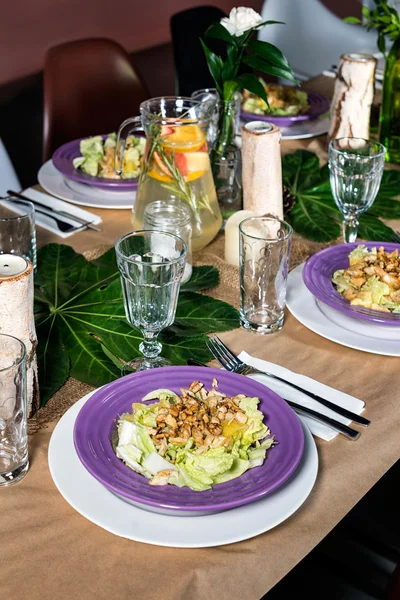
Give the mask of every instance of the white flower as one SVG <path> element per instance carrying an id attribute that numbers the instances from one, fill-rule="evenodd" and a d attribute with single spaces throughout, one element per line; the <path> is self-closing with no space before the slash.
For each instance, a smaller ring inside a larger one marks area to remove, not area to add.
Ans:
<path id="1" fill-rule="evenodd" d="M 226 17 L 221 20 L 221 24 L 228 30 L 231 35 L 239 37 L 248 30 L 258 26 L 263 22 L 262 16 L 251 8 L 243 7 L 237 7 L 239 8 L 234 8 L 230 11 L 229 18 Z"/>

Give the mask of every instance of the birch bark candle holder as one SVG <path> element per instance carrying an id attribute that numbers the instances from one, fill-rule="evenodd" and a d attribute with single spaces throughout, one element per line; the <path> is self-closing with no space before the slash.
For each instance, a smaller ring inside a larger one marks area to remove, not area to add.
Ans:
<path id="1" fill-rule="evenodd" d="M 281 154 L 280 147 L 281 134 L 280 129 L 273 124 L 261 121 L 253 121 L 242 126 L 242 175 L 243 197 L 243 209 L 252 211 L 259 215 L 264 215 L 268 214 L 283 220 L 283 200 Z"/>
<path id="2" fill-rule="evenodd" d="M 37 340 L 35 328 L 33 308 L 34 297 L 33 278 L 33 264 L 26 259 L 16 255 L 6 254 L 0 254 L 0 332 L 14 336 L 23 342 L 26 348 L 27 390 L 27 412 L 28 416 L 34 413 L 39 407 L 39 391 L 36 354 Z"/>
<path id="3" fill-rule="evenodd" d="M 345 137 L 353 137 L 369 139 L 369 128 L 371 105 L 373 101 L 375 72 L 377 61 L 372 55 L 349 53 L 341 56 L 335 83 L 334 94 L 331 106 L 331 123 L 328 136 L 330 140 Z"/>

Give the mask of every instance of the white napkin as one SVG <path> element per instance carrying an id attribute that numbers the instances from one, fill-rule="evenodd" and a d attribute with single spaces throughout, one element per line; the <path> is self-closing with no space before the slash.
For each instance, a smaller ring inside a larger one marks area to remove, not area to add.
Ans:
<path id="1" fill-rule="evenodd" d="M 357 414 L 361 414 L 365 406 L 364 402 L 354 397 L 316 381 L 309 377 L 295 373 L 290 370 L 270 362 L 255 358 L 243 351 L 239 355 L 240 359 L 247 364 L 261 370 L 267 371 L 297 385 Z M 262 383 L 281 396 L 300 405 L 305 406 L 331 417 L 344 424 L 348 425 L 352 422 L 319 403 L 308 396 L 286 384 L 266 376 L 256 374 L 251 377 Z M 330 427 L 307 416 L 301 415 L 312 433 L 312 434 L 329 442 L 339 434 Z"/>
<path id="2" fill-rule="evenodd" d="M 58 211 L 63 211 L 97 225 L 103 220 L 98 216 L 75 205 L 66 202 L 32 188 L 29 188 L 23 192 L 23 195 L 32 200 L 35 200 Z M 47 216 L 40 212 L 40 206 L 35 213 L 35 218 L 36 224 L 47 230 L 52 232 L 62 238 L 67 238 L 82 230 L 83 226 L 71 232 L 61 232 L 57 224 L 51 216 Z M 77 222 L 64 216 L 58 216 L 61 220 L 74 225 L 78 225 Z"/>

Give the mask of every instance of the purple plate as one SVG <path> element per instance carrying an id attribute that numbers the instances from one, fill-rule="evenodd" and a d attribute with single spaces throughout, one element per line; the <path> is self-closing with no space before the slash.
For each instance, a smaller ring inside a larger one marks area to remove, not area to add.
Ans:
<path id="1" fill-rule="evenodd" d="M 364 320 L 371 323 L 388 326 L 400 326 L 400 313 L 388 313 L 356 306 L 353 306 L 336 291 L 335 287 L 331 281 L 331 277 L 336 270 L 348 268 L 349 265 L 348 254 L 361 243 L 346 243 L 327 248 L 315 254 L 309 258 L 305 264 L 303 271 L 303 280 L 306 286 L 315 297 L 329 306 L 352 317 Z M 396 249 L 400 250 L 400 245 L 395 243 L 377 242 L 364 242 L 368 249 L 383 246 L 387 252 L 391 252 Z"/>
<path id="2" fill-rule="evenodd" d="M 167 510 L 180 511 L 188 515 L 201 510 L 203 514 L 225 510 L 252 502 L 265 496 L 282 485 L 295 470 L 302 456 L 304 440 L 302 427 L 296 415 L 286 402 L 262 384 L 243 376 L 211 368 L 182 366 L 184 367 L 166 367 L 132 374 L 115 381 L 100 389 L 87 401 L 79 413 L 74 426 L 74 443 L 78 456 L 89 473 L 111 491 L 129 502 L 160 512 Z M 268 451 L 266 460 L 262 466 L 251 469 L 235 480 L 216 485 L 210 490 L 197 493 L 186 487 L 180 488 L 173 486 L 150 486 L 147 479 L 134 472 L 116 457 L 110 440 L 116 431 L 116 422 L 121 414 L 132 411 L 132 402 L 138 402 L 150 391 L 160 388 L 168 388 L 178 393 L 180 387 L 187 387 L 196 379 L 204 383 L 207 389 L 211 389 L 212 381 L 215 376 L 219 382 L 219 390 L 230 395 L 242 393 L 260 399 L 259 407 L 266 417 L 266 423 L 279 443 Z"/>
<path id="3" fill-rule="evenodd" d="M 242 120 L 247 122 L 256 120 L 265 121 L 272 123 L 279 127 L 289 127 L 298 122 L 317 118 L 329 110 L 330 104 L 328 99 L 316 92 L 310 91 L 308 94 L 308 100 L 310 107 L 307 113 L 302 115 L 290 116 L 256 115 L 258 114 L 241 111 L 240 115 Z"/>
<path id="4" fill-rule="evenodd" d="M 84 173 L 79 169 L 75 169 L 73 165 L 73 159 L 77 157 L 81 156 L 80 147 L 80 142 L 86 137 L 66 143 L 55 151 L 52 157 L 53 164 L 59 172 L 66 177 L 78 182 L 104 189 L 108 189 L 113 192 L 118 191 L 135 191 L 138 186 L 138 178 L 124 179 L 111 179 L 99 177 L 94 177 Z M 103 139 L 108 138 L 104 134 Z"/>

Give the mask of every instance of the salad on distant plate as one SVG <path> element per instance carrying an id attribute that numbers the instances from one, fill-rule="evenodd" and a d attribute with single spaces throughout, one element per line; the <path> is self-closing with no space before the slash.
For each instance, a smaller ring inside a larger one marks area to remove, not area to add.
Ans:
<path id="1" fill-rule="evenodd" d="M 302 91 L 295 87 L 291 87 L 278 84 L 268 84 L 261 78 L 258 79 L 263 86 L 268 99 L 269 107 L 263 99 L 244 89 L 242 100 L 242 109 L 243 111 L 259 115 L 288 116 L 295 116 L 307 113 L 310 107 L 308 101 L 308 92 Z"/>
<path id="2" fill-rule="evenodd" d="M 375 310 L 386 312 L 400 313 L 400 262 L 399 253 L 397 249 L 390 253 L 386 252 L 383 246 L 378 249 L 374 248 L 369 250 L 365 245 L 360 245 L 349 254 L 349 268 L 335 271 L 332 277 L 332 281 L 339 293 L 354 306 L 361 306 Z"/>
<path id="3" fill-rule="evenodd" d="M 73 163 L 74 168 L 79 169 L 90 176 L 97 177 L 117 179 L 123 178 L 124 179 L 136 178 L 140 175 L 141 161 L 144 154 L 146 141 L 145 138 L 137 137 L 132 135 L 127 138 L 123 162 L 123 168 L 121 176 L 116 173 L 114 168 L 116 141 L 116 133 L 111 133 L 104 139 L 100 135 L 81 140 L 80 147 L 81 156 L 74 158 Z"/>
<path id="4" fill-rule="evenodd" d="M 263 423 L 264 415 L 257 409 L 259 398 L 251 398 L 241 394 L 231 397 L 218 391 L 218 382 L 214 378 L 211 391 L 207 391 L 201 382 L 195 381 L 186 389 L 180 388 L 181 396 L 168 389 L 158 389 L 146 395 L 141 402 L 158 400 L 152 404 L 132 403 L 133 412 L 121 415 L 118 422 L 118 440 L 115 451 L 117 456 L 130 468 L 148 478 L 150 485 L 159 486 L 170 484 L 180 487 L 185 486 L 199 492 L 210 489 L 214 485 L 237 478 L 251 468 L 261 466 L 266 458 L 267 450 L 276 443 L 268 427 Z"/>

